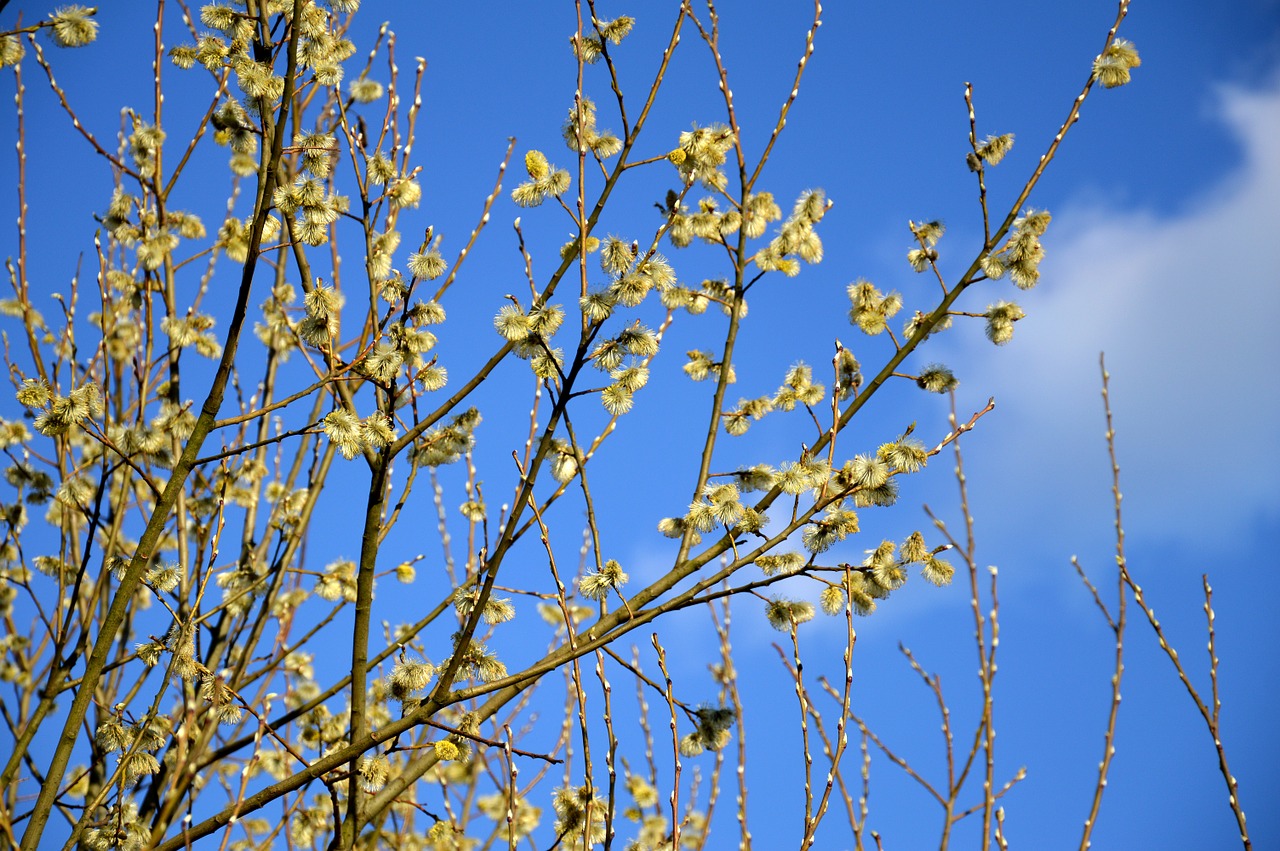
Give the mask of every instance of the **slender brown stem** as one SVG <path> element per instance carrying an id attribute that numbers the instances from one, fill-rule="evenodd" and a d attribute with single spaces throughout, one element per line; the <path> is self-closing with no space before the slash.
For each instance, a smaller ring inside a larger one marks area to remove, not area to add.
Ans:
<path id="1" fill-rule="evenodd" d="M 1107 429 L 1105 434 L 1111 466 L 1117 572 L 1117 592 L 1116 615 L 1114 621 L 1095 589 L 1085 578 L 1097 604 L 1108 621 L 1115 638 L 1115 655 L 1107 727 L 1104 736 L 1104 749 L 1088 815 L 1085 821 L 1079 848 L 1083 851 L 1091 846 L 1091 836 L 1097 821 L 1115 749 L 1118 715 L 1121 699 L 1121 686 L 1124 670 L 1124 642 L 1127 619 L 1128 590 L 1126 586 L 1127 564 L 1121 506 L 1120 473 L 1115 447 L 1115 434 L 1109 395 L 1109 377 L 1106 371 L 1104 358 L 1099 357 L 1102 373 L 1102 395 Z M 1084 574 L 1076 563 L 1077 570 L 1084 579 Z"/>

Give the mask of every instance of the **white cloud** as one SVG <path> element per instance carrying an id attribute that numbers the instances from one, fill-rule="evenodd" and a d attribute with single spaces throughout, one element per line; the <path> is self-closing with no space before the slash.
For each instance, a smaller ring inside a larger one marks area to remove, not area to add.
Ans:
<path id="1" fill-rule="evenodd" d="M 1106 474 L 1097 357 L 1106 350 L 1129 520 L 1166 539 L 1190 541 L 1237 534 L 1248 523 L 1280 510 L 1280 330 L 1280 258 L 1274 246 L 1280 204 L 1280 78 L 1269 88 L 1251 91 L 1225 87 L 1218 92 L 1221 119 L 1238 138 L 1242 152 L 1239 163 L 1213 187 L 1172 216 L 1083 202 L 1055 210 L 1040 289 L 1021 301 L 1029 312 L 1009 349 L 973 361 L 981 365 L 965 379 L 969 387 L 1001 387 L 1002 449 L 1018 468 L 1009 475 L 1023 483 L 1013 491 L 1026 494 L 1026 482 L 1036 482 L 1041 499 L 1009 507 L 1021 521 L 1045 520 L 1088 502 L 1106 511 L 1106 492 L 1097 487 Z"/>

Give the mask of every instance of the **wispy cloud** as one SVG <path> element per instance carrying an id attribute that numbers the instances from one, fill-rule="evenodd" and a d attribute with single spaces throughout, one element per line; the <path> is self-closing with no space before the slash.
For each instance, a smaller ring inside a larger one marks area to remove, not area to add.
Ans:
<path id="1" fill-rule="evenodd" d="M 965 379 L 971 387 L 1001 387 L 1003 447 L 1024 482 L 1037 479 L 1044 498 L 1008 507 L 1023 522 L 1062 516 L 1063 506 L 1106 502 L 1097 485 L 1105 470 L 1097 356 L 1106 350 L 1127 490 L 1129 519 L 1172 541 L 1236 535 L 1247 523 L 1280 511 L 1280 258 L 1275 248 L 1280 203 L 1280 77 L 1267 89 L 1222 88 L 1218 93 L 1220 117 L 1240 142 L 1240 162 L 1210 189 L 1170 216 L 1090 201 L 1054 210 L 1040 289 L 1020 300 L 1029 314 L 1009 350 L 973 361 L 982 365 Z"/>

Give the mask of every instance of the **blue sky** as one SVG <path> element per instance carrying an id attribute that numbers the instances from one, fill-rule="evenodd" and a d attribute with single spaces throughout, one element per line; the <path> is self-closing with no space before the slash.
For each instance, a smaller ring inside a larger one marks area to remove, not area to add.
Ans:
<path id="1" fill-rule="evenodd" d="M 1122 29 L 1144 57 L 1131 86 L 1094 93 L 1031 203 L 1053 212 L 1040 287 L 1027 295 L 993 282 L 969 292 L 964 310 L 1015 297 L 1028 313 L 1008 347 L 991 347 L 976 320 L 934 340 L 914 363 L 942 360 L 957 371 L 962 413 L 996 396 L 997 408 L 964 443 L 981 563 L 1000 566 L 1002 630 L 997 699 L 998 776 L 1027 765 L 1029 778 L 1005 799 L 1011 842 L 1042 849 L 1077 843 L 1103 743 L 1112 639 L 1068 562 L 1076 553 L 1097 582 L 1111 589 L 1113 533 L 1097 357 L 1107 351 L 1123 485 L 1129 562 L 1200 688 L 1207 689 L 1200 573 L 1214 584 L 1225 741 L 1257 848 L 1279 845 L 1280 741 L 1271 715 L 1278 684 L 1275 543 L 1280 532 L 1279 338 L 1270 326 L 1280 311 L 1280 264 L 1271 248 L 1280 200 L 1280 3 L 1137 2 Z M 772 391 L 791 362 L 827 363 L 837 336 L 870 368 L 885 349 L 847 325 L 845 285 L 860 275 L 911 297 L 925 284 L 906 266 L 907 219 L 945 219 L 942 271 L 958 276 L 981 237 L 973 178 L 964 166 L 967 129 L 962 83 L 974 82 L 979 134 L 1015 132 L 1015 150 L 987 176 L 995 210 L 1014 196 L 1063 119 L 1115 14 L 1113 2 L 856 4 L 832 1 L 798 100 L 762 182 L 785 204 L 805 188 L 821 186 L 836 204 L 820 226 L 827 257 L 794 280 L 769 280 L 752 294 L 738 389 L 746 396 Z M 572 4 L 488 4 L 483 19 L 452 4 L 365 1 L 357 30 L 358 62 L 379 22 L 392 21 L 401 69 L 428 58 L 418 160 L 424 167 L 424 202 L 403 230 L 435 224 L 450 257 L 473 226 L 510 136 L 568 166 L 559 127 L 573 95 Z M 1117 758 L 1094 842 L 1097 847 L 1231 847 L 1234 827 L 1208 735 L 1146 626 L 1132 609 Z M 895 650 L 900 640 L 944 680 L 957 722 L 972 723 L 976 693 L 966 591 L 913 582 L 858 626 L 854 706 L 889 744 L 928 768 L 940 742 L 932 699 Z M 678 357 L 669 357 L 599 460 L 596 482 L 615 473 L 627 486 L 601 496 L 608 547 L 638 579 L 659 575 L 674 551 L 652 528 L 688 502 L 690 462 L 707 395 L 679 376 Z M 32 205 L 33 274 L 64 282 L 95 225 L 86 213 L 104 207 L 110 179 L 68 130 L 35 65 L 27 63 L 30 173 L 41 177 Z M 797 761 L 763 734 L 794 722 L 794 697 L 770 643 L 780 639 L 747 602 L 735 616 L 752 756 L 753 832 L 761 847 L 790 847 L 800 819 L 777 816 L 798 801 Z M 440 346 L 456 376 L 495 347 L 489 319 L 523 276 L 508 223 L 517 215 L 544 276 L 570 225 L 556 210 L 519 211 L 504 193 L 455 293 Z M 760 149 L 788 90 L 813 6 L 799 2 L 723 3 L 724 53 L 750 155 Z M 81 51 L 52 51 L 60 81 L 94 132 L 110 139 L 122 104 L 148 105 L 150 4 L 102 4 L 100 43 Z M 724 118 L 706 48 L 687 31 L 640 153 L 663 153 L 683 128 Z M 872 768 L 871 824 L 893 848 L 925 847 L 937 838 L 937 808 L 894 767 L 879 759 Z M 917 506 L 926 502 L 954 525 L 958 519 L 950 459 L 939 458 L 884 518 L 868 516 L 844 558 L 929 523 Z M 945 401 L 903 386 L 878 397 L 847 439 L 863 452 L 915 420 L 926 444 L 945 433 Z M 637 28 L 616 54 L 634 102 L 670 29 L 673 3 L 600 4 L 601 15 L 634 14 Z M 650 234 L 671 173 L 646 171 L 617 195 L 619 213 L 602 227 L 629 237 Z M 520 394 L 507 427 L 493 414 L 479 433 L 481 475 L 497 494 L 510 486 L 509 451 L 522 436 L 528 404 Z M 659 629 L 687 683 L 705 677 L 704 628 L 682 620 Z M 752 460 L 789 457 L 801 426 L 767 420 L 749 434 Z M 804 631 L 811 674 L 839 672 L 840 635 L 834 621 Z M 663 249 L 685 281 L 716 273 L 712 251 Z M 718 326 L 680 323 L 671 331 L 668 356 L 717 341 Z M 601 68 L 591 68 L 586 89 L 601 105 L 601 126 L 617 128 Z M 177 117 L 204 107 L 171 92 L 172 138 L 181 136 Z M 818 847 L 851 845 L 835 811 Z M 528 384 L 515 372 L 496 383 L 492 399 Z M 563 512 L 565 554 L 576 550 L 575 516 Z M 41 16 L 46 4 L 13 3 L 0 22 L 7 29 L 16 7 Z M 353 556 L 359 540 L 337 540 L 329 548 Z M 5 157 L 0 178 L 12 185 L 12 156 Z M 166 42 L 186 41 L 174 25 Z"/>

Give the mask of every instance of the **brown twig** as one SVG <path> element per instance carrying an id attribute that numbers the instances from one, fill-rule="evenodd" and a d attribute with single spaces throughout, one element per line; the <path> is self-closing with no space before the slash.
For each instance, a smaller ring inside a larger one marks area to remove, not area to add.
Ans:
<path id="1" fill-rule="evenodd" d="M 1117 574 L 1118 594 L 1116 614 L 1113 618 L 1075 559 L 1073 563 L 1090 591 L 1112 630 L 1115 638 L 1115 659 L 1111 685 L 1111 698 L 1109 706 L 1107 727 L 1104 736 L 1104 748 L 1089 812 L 1085 822 L 1079 848 L 1083 851 L 1091 846 L 1091 837 L 1100 809 L 1115 748 L 1118 715 L 1121 699 L 1121 686 L 1124 670 L 1124 642 L 1127 619 L 1127 562 L 1121 506 L 1120 473 L 1115 447 L 1115 434 L 1109 395 L 1109 377 L 1105 367 L 1105 359 L 1099 358 L 1102 372 L 1102 391 L 1107 429 L 1105 434 L 1111 466 Z"/>
<path id="2" fill-rule="evenodd" d="M 1213 708 L 1207 706 L 1190 680 L 1176 650 L 1168 641 L 1152 607 L 1147 603 L 1143 590 L 1130 571 L 1122 552 L 1123 539 L 1118 508 L 1120 500 L 1118 472 L 1108 391 L 1109 375 L 1102 361 L 1103 393 L 1107 416 L 1107 439 L 1113 474 L 1113 486 L 1117 508 L 1116 518 L 1120 580 L 1133 592 L 1134 600 L 1142 610 L 1157 638 L 1161 649 L 1173 664 L 1180 680 L 1203 719 L 1212 738 L 1220 771 L 1229 794 L 1228 801 L 1237 824 L 1243 848 L 1250 851 L 1252 845 L 1246 824 L 1246 818 L 1239 796 L 1238 784 L 1228 765 L 1226 752 L 1220 736 L 1219 714 L 1221 706 L 1217 689 L 1217 658 L 1215 648 L 1214 619 L 1210 586 L 1206 574 L 1202 578 L 1205 594 L 1205 606 L 1209 638 L 1210 668 Z"/>

